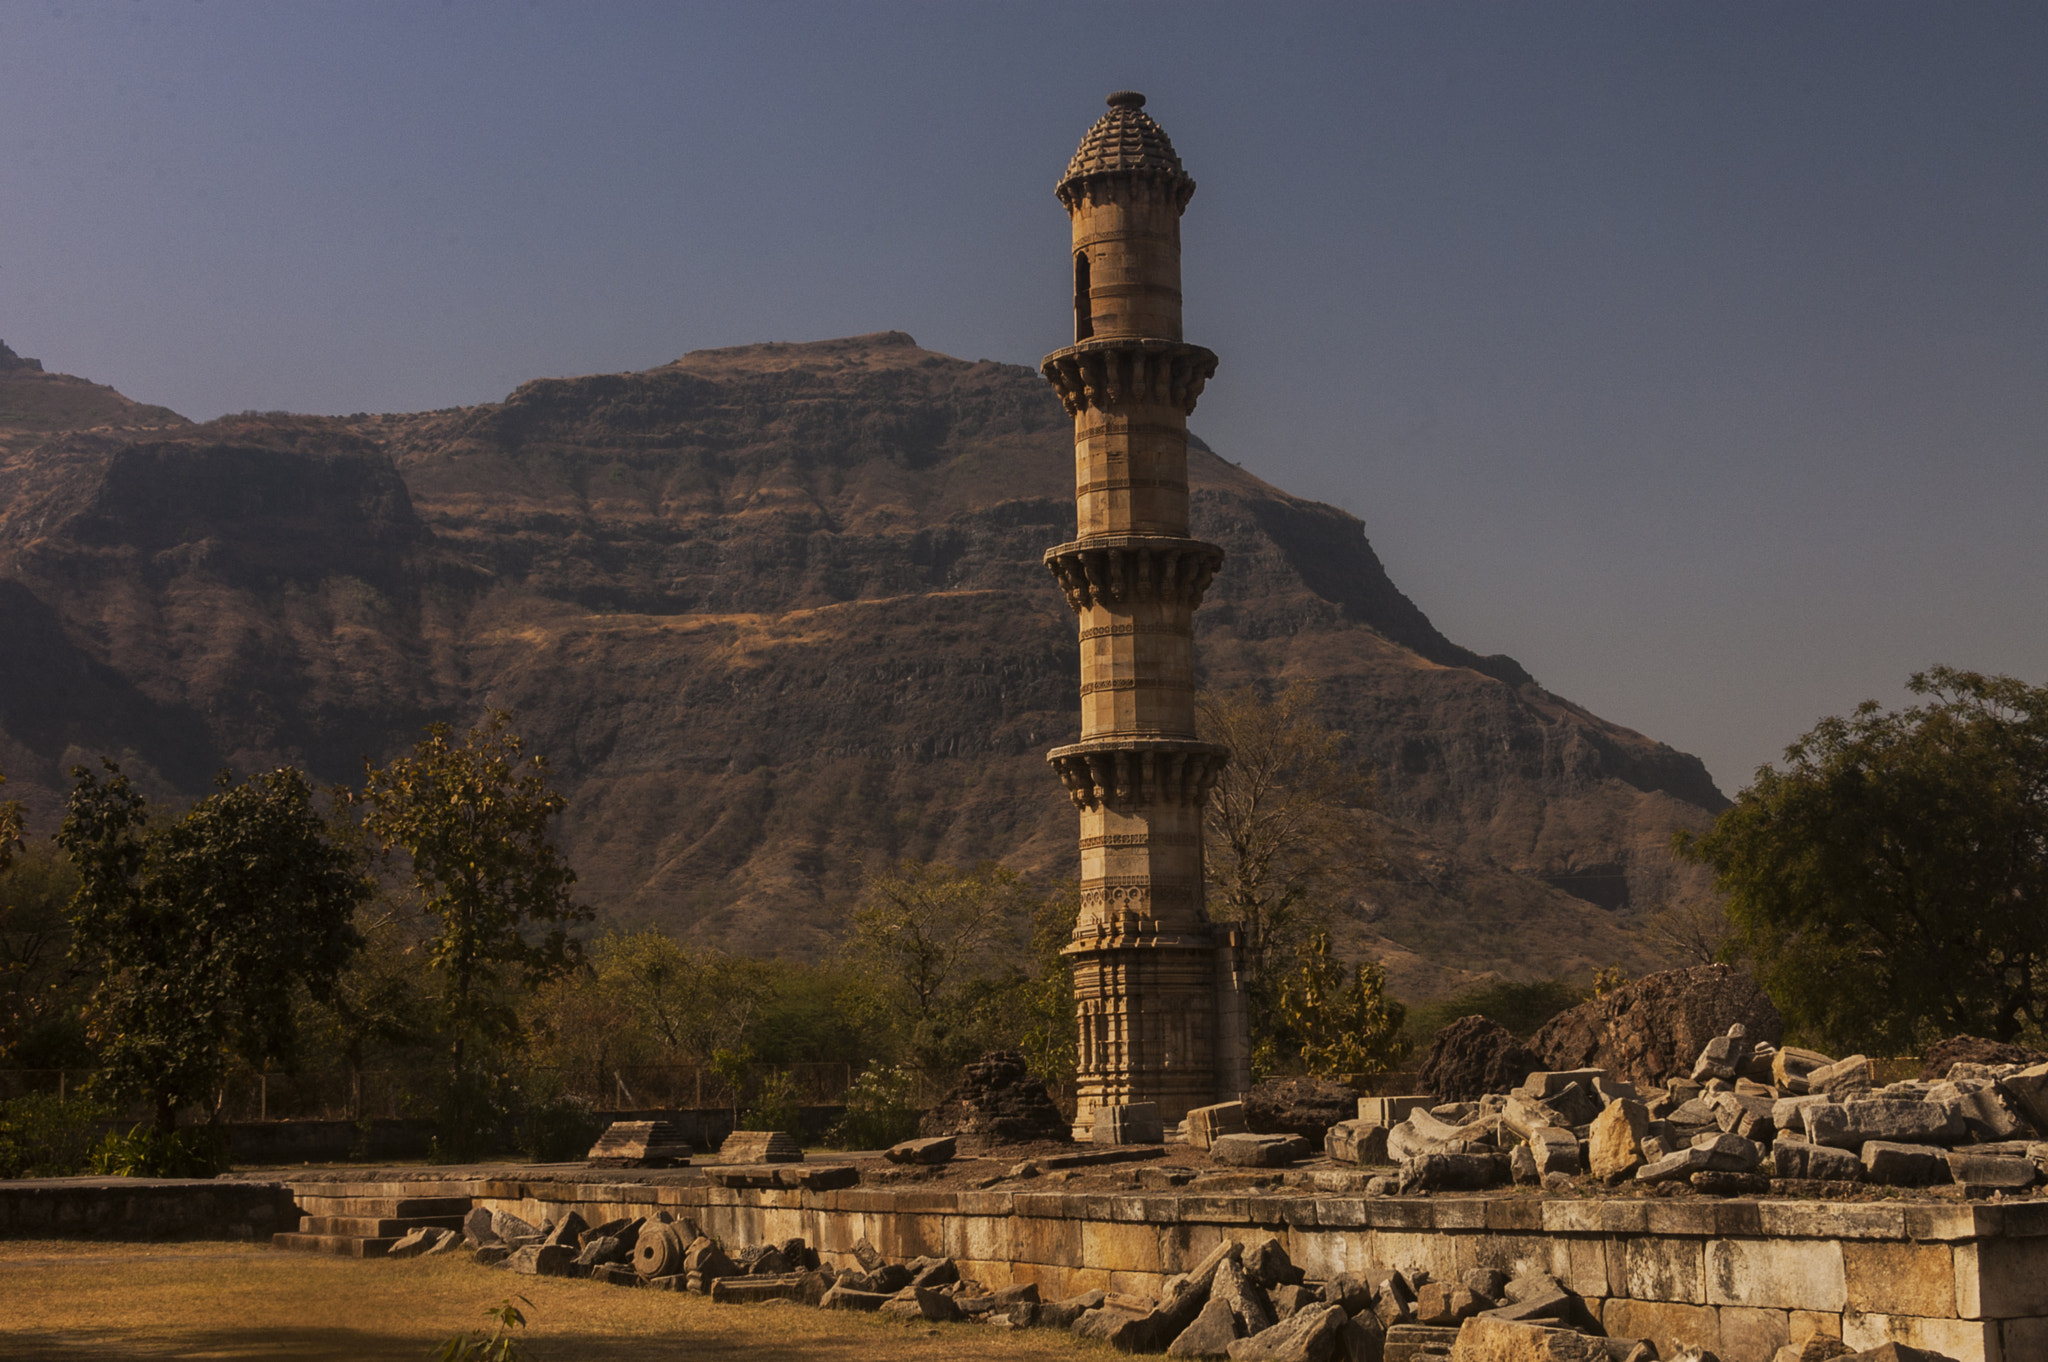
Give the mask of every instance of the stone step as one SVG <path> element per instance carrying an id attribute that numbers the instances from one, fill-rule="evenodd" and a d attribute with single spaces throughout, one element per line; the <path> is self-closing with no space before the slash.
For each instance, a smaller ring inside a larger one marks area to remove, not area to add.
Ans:
<path id="1" fill-rule="evenodd" d="M 299 1222 L 299 1232 L 316 1235 L 338 1235 L 368 1238 L 402 1236 L 411 1229 L 423 1227 L 462 1230 L 464 1217 L 459 1215 L 387 1218 L 316 1215 L 302 1215 Z"/>
<path id="2" fill-rule="evenodd" d="M 339 1256 L 367 1258 L 385 1256 L 398 1240 L 398 1236 L 378 1237 L 280 1232 L 272 1236 L 272 1246 L 280 1250 L 321 1253 Z"/>
<path id="3" fill-rule="evenodd" d="M 402 1219 L 467 1215 L 473 1204 L 470 1197 L 360 1197 L 318 1196 L 299 1193 L 296 1198 L 302 1214 L 315 1216 Z"/>

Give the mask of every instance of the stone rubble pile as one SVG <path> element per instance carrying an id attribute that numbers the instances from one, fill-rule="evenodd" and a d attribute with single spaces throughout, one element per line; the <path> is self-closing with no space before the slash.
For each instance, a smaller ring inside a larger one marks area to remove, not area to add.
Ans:
<path id="1" fill-rule="evenodd" d="M 1217 1244 L 1191 1271 L 1167 1279 L 1156 1297 L 1091 1291 L 1062 1300 L 1042 1301 L 1035 1284 L 985 1287 L 951 1258 L 923 1257 L 892 1263 L 864 1239 L 854 1246 L 851 1267 L 828 1266 L 801 1238 L 732 1249 L 666 1213 L 591 1227 L 576 1212 L 537 1227 L 510 1213 L 478 1207 L 466 1218 L 462 1235 L 442 1229 L 439 1252 L 465 1242 L 479 1262 L 529 1274 L 588 1278 L 610 1284 L 700 1294 L 720 1303 L 792 1302 L 822 1309 L 874 1313 L 910 1321 L 1010 1329 L 1064 1329 L 1123 1351 L 1246 1362 L 1412 1362 L 1437 1357 L 1457 1362 L 1659 1362 L 1649 1340 L 1605 1338 L 1586 1303 L 1548 1274 L 1474 1269 L 1456 1280 L 1440 1280 L 1421 1270 L 1377 1269 L 1320 1280 L 1308 1278 L 1277 1238 Z M 1823 1352 L 1815 1357 L 1871 1362 L 1946 1362 L 1938 1355 L 1891 1345 L 1869 1353 Z M 1716 1362 L 1713 1354 L 1689 1349 L 1670 1362 Z M 1787 1348 L 1785 1362 L 1808 1362 L 1800 1351 Z"/>
<path id="2" fill-rule="evenodd" d="M 1066 1143 L 1072 1139 L 1071 1124 L 1063 1117 L 1043 1082 L 1031 1074 L 1021 1051 L 990 1051 L 964 1069 L 961 1080 L 940 1105 L 923 1114 L 919 1131 L 926 1137 L 955 1136 L 964 1138 L 972 1149 L 995 1145 L 1044 1142 Z"/>
<path id="3" fill-rule="evenodd" d="M 1450 1103 L 1423 1096 L 1359 1099 L 1359 1117 L 1329 1128 L 1324 1150 L 1335 1161 L 1398 1168 L 1367 1183 L 1368 1195 L 1402 1195 L 1441 1190 L 1476 1190 L 1512 1181 L 1562 1190 L 1586 1176 L 1607 1184 L 1685 1182 L 1706 1193 L 1839 1194 L 1851 1182 L 1914 1187 L 1953 1183 L 1968 1197 L 2021 1193 L 2041 1182 L 2048 1167 L 2048 1065 L 1954 1063 L 1940 1080 L 1917 1079 L 1880 1085 L 1870 1058 L 1858 1055 L 1839 1060 L 1812 1051 L 1753 1043 L 1740 1023 L 1705 1044 L 1687 1078 L 1672 1078 L 1663 1088 L 1640 1088 L 1597 1068 L 1532 1073 L 1513 1090 Z"/>

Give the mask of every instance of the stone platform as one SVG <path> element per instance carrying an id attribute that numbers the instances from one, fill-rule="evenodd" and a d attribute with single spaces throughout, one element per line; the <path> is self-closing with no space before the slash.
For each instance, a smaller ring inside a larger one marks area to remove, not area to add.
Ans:
<path id="1" fill-rule="evenodd" d="M 854 1245 L 864 1237 L 890 1259 L 948 1255 L 988 1286 L 1033 1283 L 1048 1300 L 1094 1289 L 1152 1295 L 1225 1237 L 1249 1243 L 1274 1234 L 1312 1278 L 1381 1267 L 1420 1269 L 1447 1280 L 1475 1267 L 1547 1271 L 1585 1298 L 1611 1334 L 1652 1337 L 1666 1357 L 1689 1345 L 1709 1347 L 1726 1362 L 1768 1362 L 1779 1346 L 1825 1332 L 1864 1348 L 1894 1339 L 1970 1362 L 2025 1362 L 2048 1357 L 2048 1200 L 1972 1203 L 1919 1200 L 1843 1202 L 1685 1197 L 1561 1197 L 1508 1193 L 1389 1198 L 1283 1192 L 983 1190 L 856 1187 L 831 1192 L 717 1187 L 696 1169 L 616 1181 L 583 1172 L 464 1178 L 463 1194 L 536 1223 L 575 1210 L 591 1223 L 665 1210 L 734 1246 L 802 1236 L 828 1263 L 851 1268 Z M 381 1183 L 379 1195 L 446 1196 L 459 1184 L 425 1179 Z"/>
<path id="2" fill-rule="evenodd" d="M 373 1219 L 449 1214 L 464 1204 L 507 1210 L 537 1224 L 575 1210 L 591 1223 L 665 1210 L 736 1247 L 801 1236 L 834 1266 L 854 1267 L 853 1246 L 864 1237 L 891 1260 L 942 1254 L 991 1287 L 1032 1282 L 1048 1300 L 1095 1289 L 1150 1295 L 1220 1241 L 1278 1237 L 1311 1278 L 1375 1268 L 1422 1269 L 1447 1280 L 1475 1267 L 1548 1272 L 1585 1299 L 1611 1334 L 1652 1337 L 1666 1357 L 1688 1345 L 1709 1347 L 1726 1362 L 1768 1362 L 1778 1346 L 1824 1332 L 1863 1348 L 1894 1339 L 1970 1362 L 2030 1362 L 2048 1357 L 2048 1198 L 1968 1202 L 1927 1198 L 1844 1202 L 1680 1196 L 1556 1196 L 1509 1192 L 1400 1198 L 1318 1192 L 1313 1185 L 1235 1187 L 1211 1177 L 1164 1190 L 1071 1190 L 1016 1182 L 1000 1188 L 857 1186 L 836 1190 L 723 1187 L 703 1168 L 620 1174 L 573 1165 L 313 1172 L 284 1186 L 230 1180 L 184 1183 L 105 1179 L 0 1184 L 0 1232 L 55 1237 L 257 1237 L 292 1224 L 302 1206 Z"/>

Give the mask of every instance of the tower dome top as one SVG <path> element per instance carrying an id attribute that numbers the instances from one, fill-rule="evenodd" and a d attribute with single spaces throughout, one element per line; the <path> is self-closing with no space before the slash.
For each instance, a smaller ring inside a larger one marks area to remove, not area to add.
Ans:
<path id="1" fill-rule="evenodd" d="M 1060 198 L 1067 200 L 1070 186 L 1080 179 L 1100 174 L 1132 173 L 1156 176 L 1175 182 L 1180 188 L 1179 197 L 1183 205 L 1194 190 L 1194 181 L 1186 174 L 1166 133 L 1155 120 L 1142 111 L 1146 96 L 1133 91 L 1119 91 L 1108 96 L 1108 109 L 1086 133 L 1059 184 Z"/>

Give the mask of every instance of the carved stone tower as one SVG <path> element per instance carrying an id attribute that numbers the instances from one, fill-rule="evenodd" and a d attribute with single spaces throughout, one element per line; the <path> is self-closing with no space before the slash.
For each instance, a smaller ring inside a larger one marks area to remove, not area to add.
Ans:
<path id="1" fill-rule="evenodd" d="M 1071 217 L 1076 344 L 1049 355 L 1041 365 L 1074 420 L 1078 539 L 1047 551 L 1045 560 L 1080 619 L 1082 741 L 1048 754 L 1080 813 L 1081 915 L 1070 946 L 1079 1013 L 1077 1131 L 1085 1133 L 1099 1107 L 1152 1102 L 1169 1126 L 1195 1107 L 1234 1097 L 1249 1084 L 1239 936 L 1204 918 L 1201 832 L 1203 804 L 1229 753 L 1195 735 L 1192 617 L 1224 556 L 1220 548 L 1188 537 L 1187 421 L 1218 357 L 1181 339 L 1180 219 L 1195 187 L 1139 94 L 1120 91 L 1082 141 L 1056 191 Z"/>

